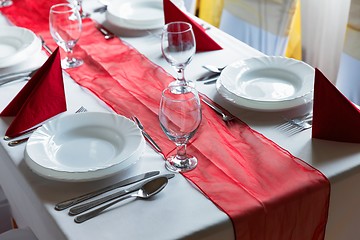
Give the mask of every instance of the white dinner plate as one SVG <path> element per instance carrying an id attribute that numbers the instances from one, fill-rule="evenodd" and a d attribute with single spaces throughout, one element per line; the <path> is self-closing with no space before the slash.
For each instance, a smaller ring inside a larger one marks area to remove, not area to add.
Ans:
<path id="1" fill-rule="evenodd" d="M 57 118 L 46 123 L 35 131 L 31 136 L 27 143 L 25 153 L 25 160 L 28 166 L 36 173 L 42 176 L 50 179 L 66 181 L 85 181 L 94 180 L 110 176 L 123 170 L 136 163 L 143 151 L 145 142 L 139 128 L 130 120 L 122 116 L 110 113 L 90 112 L 86 112 Z"/>
<path id="2" fill-rule="evenodd" d="M 164 24 L 163 2 L 160 0 L 119 0 L 117 1 L 111 1 L 107 7 L 106 17 L 109 22 L 116 26 L 129 29 L 137 30 L 156 29 L 161 28 Z"/>
<path id="3" fill-rule="evenodd" d="M 0 68 L 10 67 L 20 63 L 28 59 L 34 54 L 41 51 L 41 42 L 32 31 L 24 28 L 11 26 L 4 27 L 0 27 Z"/>
<path id="4" fill-rule="evenodd" d="M 248 109 L 266 111 L 274 111 L 283 110 L 299 106 L 313 100 L 314 74 L 314 69 L 304 62 L 289 58 L 270 56 L 268 57 L 256 57 L 234 62 L 226 67 L 222 72 L 216 84 L 217 90 L 224 98 L 237 105 Z"/>

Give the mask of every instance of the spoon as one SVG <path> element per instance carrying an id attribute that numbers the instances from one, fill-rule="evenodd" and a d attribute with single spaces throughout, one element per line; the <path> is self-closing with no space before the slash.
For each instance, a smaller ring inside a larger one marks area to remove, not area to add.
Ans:
<path id="1" fill-rule="evenodd" d="M 96 216 L 106 209 L 115 204 L 123 200 L 128 198 L 133 197 L 144 199 L 147 199 L 158 193 L 163 189 L 164 189 L 168 182 L 168 179 L 165 177 L 160 177 L 149 181 L 145 183 L 144 184 L 137 192 L 121 197 L 118 199 L 114 201 L 96 209 L 87 213 L 78 216 L 73 220 L 77 223 L 81 223 L 92 218 Z"/>
<path id="2" fill-rule="evenodd" d="M 227 66 L 222 67 L 218 67 L 210 65 L 202 65 L 204 66 L 201 66 L 209 71 L 216 73 L 221 73 L 221 71 Z"/>

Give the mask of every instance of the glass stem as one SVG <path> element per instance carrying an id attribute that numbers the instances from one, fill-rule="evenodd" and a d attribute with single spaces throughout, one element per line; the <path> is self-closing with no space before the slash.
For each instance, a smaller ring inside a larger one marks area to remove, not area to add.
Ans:
<path id="1" fill-rule="evenodd" d="M 176 72 L 177 71 L 178 78 L 177 80 L 184 83 L 186 81 L 185 78 L 185 72 L 184 70 L 186 69 L 182 68 L 177 68 Z"/>
<path id="2" fill-rule="evenodd" d="M 177 147 L 177 159 L 182 160 L 183 160 L 187 159 L 186 152 L 186 146 L 188 145 L 184 144 L 178 144 Z"/>
<path id="3" fill-rule="evenodd" d="M 66 52 L 67 54 L 67 61 L 70 62 L 72 61 L 73 57 L 73 49 L 72 48 L 68 48 Z"/>

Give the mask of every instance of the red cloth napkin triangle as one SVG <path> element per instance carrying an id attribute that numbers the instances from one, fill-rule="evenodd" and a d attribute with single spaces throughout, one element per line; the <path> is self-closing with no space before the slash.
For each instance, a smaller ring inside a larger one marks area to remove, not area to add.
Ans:
<path id="1" fill-rule="evenodd" d="M 223 48 L 215 42 L 205 31 L 204 28 L 185 13 L 179 9 L 176 5 L 171 2 L 171 0 L 163 0 L 164 15 L 165 21 L 166 24 L 171 22 L 180 21 L 187 22 L 191 24 L 192 26 L 196 41 L 196 50 L 197 52 L 217 50 L 221 50 Z"/>
<path id="2" fill-rule="evenodd" d="M 15 136 L 48 119 L 62 112 L 66 111 L 66 103 L 62 73 L 59 48 L 58 47 L 43 65 L 8 105 L 0 114 L 0 116 L 15 116 L 15 117 L 6 132 L 6 136 Z"/>
<path id="3" fill-rule="evenodd" d="M 314 96 L 312 137 L 320 139 L 344 142 L 360 143 L 360 110 L 339 91 L 322 73 L 319 69 L 315 69 L 315 75 Z"/>

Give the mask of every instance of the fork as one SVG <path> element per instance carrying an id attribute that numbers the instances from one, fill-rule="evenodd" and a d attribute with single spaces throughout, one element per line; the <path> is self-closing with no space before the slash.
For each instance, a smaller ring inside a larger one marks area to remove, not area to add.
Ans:
<path id="1" fill-rule="evenodd" d="M 20 144 L 25 143 L 29 138 L 30 137 L 26 137 L 21 139 L 10 141 L 8 144 L 8 146 L 12 146 L 10 147 L 16 146 Z M 82 106 L 74 113 L 88 112 L 87 111 L 87 109 Z M 33 130 L 35 131 L 38 128 L 41 126 L 37 127 Z"/>
<path id="2" fill-rule="evenodd" d="M 297 118 L 287 119 L 285 120 L 287 121 L 277 126 L 278 129 L 282 130 L 286 130 L 295 126 L 297 126 L 301 125 L 310 120 L 312 120 L 312 113 L 309 113 L 305 115 Z"/>
<path id="3" fill-rule="evenodd" d="M 291 135 L 292 135 L 310 128 L 312 127 L 312 113 L 310 113 L 299 118 L 295 118 L 287 120 L 285 123 L 279 125 L 277 128 L 283 131 L 285 131 Z"/>
<path id="4" fill-rule="evenodd" d="M 223 121 L 227 123 L 228 122 L 236 118 L 234 117 L 236 116 L 230 115 L 232 114 L 227 114 L 222 110 L 218 107 L 211 103 L 207 100 L 205 98 L 201 98 L 202 102 L 203 102 L 211 108 L 217 113 L 220 115 L 221 115 Z"/>
<path id="5" fill-rule="evenodd" d="M 294 123 L 292 127 L 286 131 L 288 132 L 286 133 L 290 133 L 288 134 L 293 135 L 300 132 L 310 128 L 312 127 L 312 119 L 308 120 L 307 120 L 300 123 Z"/>

